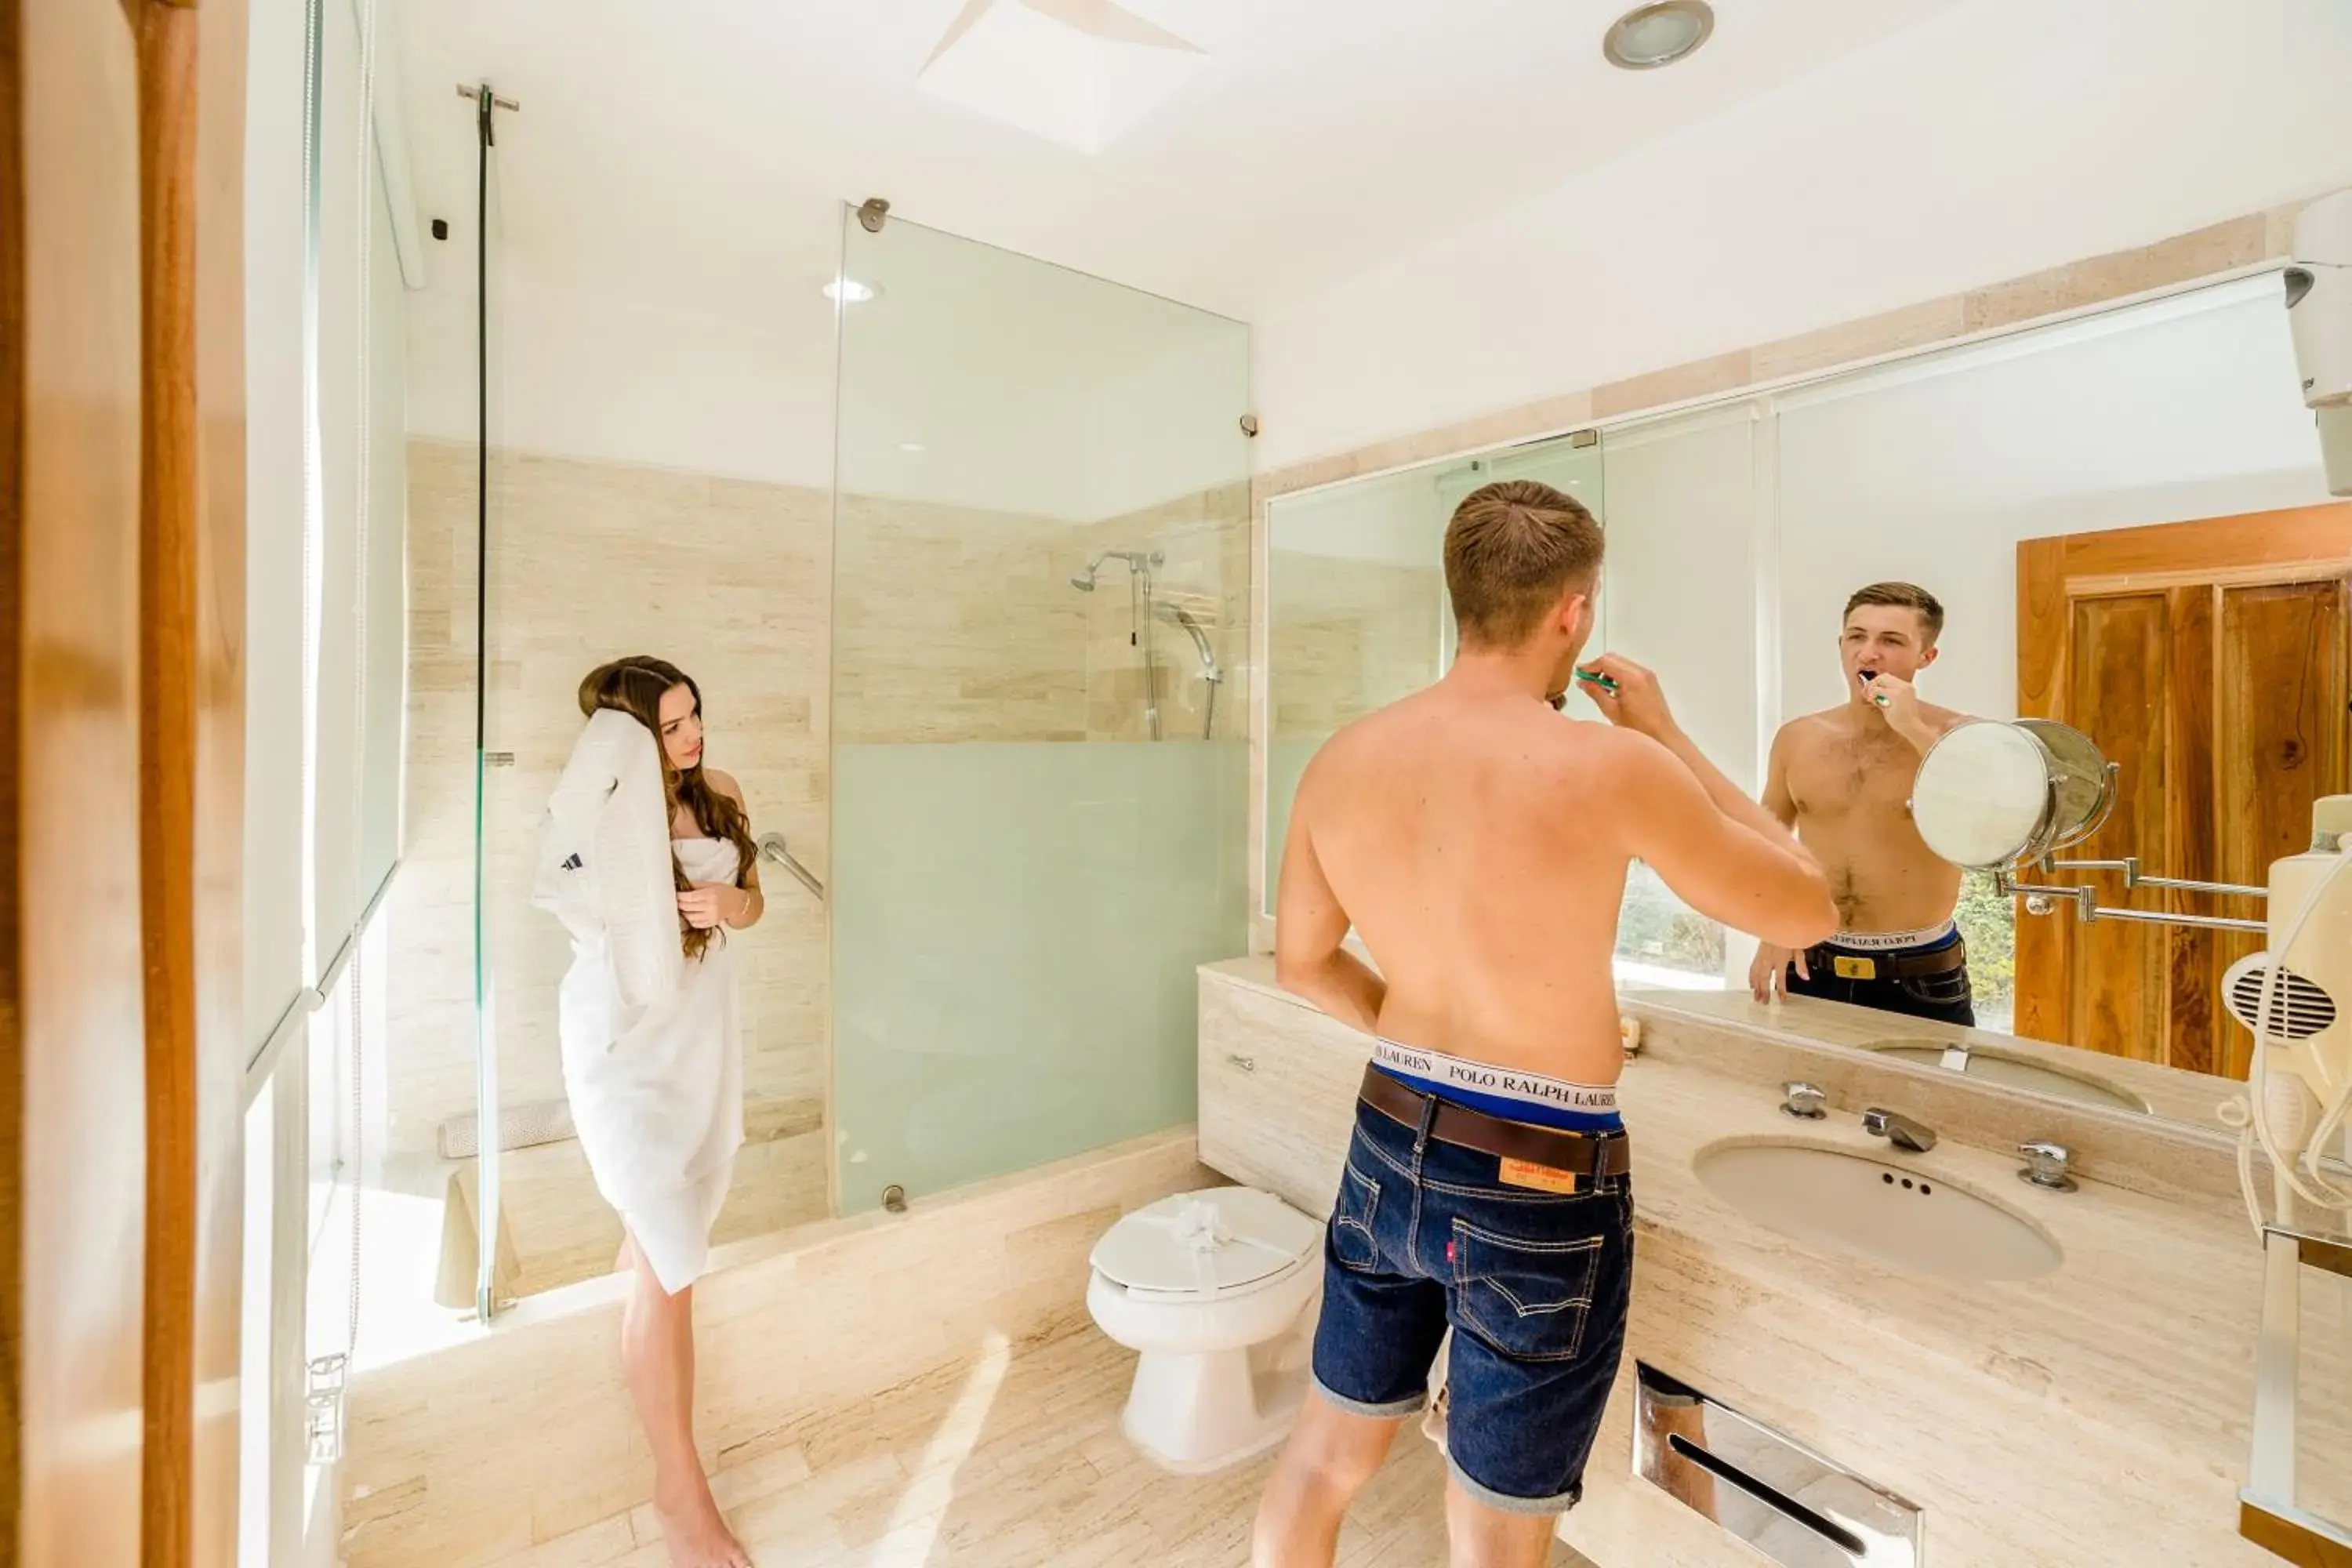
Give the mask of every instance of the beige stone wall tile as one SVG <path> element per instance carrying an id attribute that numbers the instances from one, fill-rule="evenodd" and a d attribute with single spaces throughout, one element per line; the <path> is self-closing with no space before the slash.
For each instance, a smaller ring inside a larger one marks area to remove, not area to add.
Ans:
<path id="1" fill-rule="evenodd" d="M 1744 350 L 1676 365 L 1594 388 L 1591 395 L 1594 416 L 1610 418 L 1646 409 L 1737 391 L 1756 380 L 1750 351 Z"/>
<path id="2" fill-rule="evenodd" d="M 1756 347 L 1752 352 L 1753 380 L 1762 383 L 1822 372 L 1865 360 L 1927 346 L 1960 336 L 1965 331 L 1966 297 L 1952 295 Z"/>
<path id="3" fill-rule="evenodd" d="M 2292 257 L 2294 226 L 2307 202 L 2294 202 L 2268 209 L 2263 216 L 2264 226 L 2263 256 L 2269 258 L 2282 258 Z"/>
<path id="4" fill-rule="evenodd" d="M 2261 261 L 2267 252 L 2270 227 L 2264 215 L 2250 215 L 2132 250 L 2085 259 L 1969 292 L 1966 299 L 1965 331 L 1975 333 L 2189 281 Z"/>

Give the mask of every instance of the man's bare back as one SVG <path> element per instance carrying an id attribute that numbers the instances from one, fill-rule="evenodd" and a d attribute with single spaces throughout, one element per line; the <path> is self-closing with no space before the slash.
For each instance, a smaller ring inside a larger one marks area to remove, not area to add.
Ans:
<path id="1" fill-rule="evenodd" d="M 1280 985 L 1402 1051 L 1374 1049 L 1325 1243 L 1327 1268 L 1312 1363 L 1316 1392 L 1286 1445 L 1252 1533 L 1256 1568 L 1329 1568 L 1346 1509 L 1407 1417 L 1426 1405 L 1430 1365 L 1449 1335 L 1446 1519 L 1456 1567 L 1532 1568 L 1545 1560 L 1557 1514 L 1574 1505 L 1622 1353 L 1633 1274 L 1628 1135 L 1610 1091 L 1621 1067 L 1611 962 L 1627 860 L 1638 856 L 1697 910 L 1775 942 L 1811 942 L 1834 928 L 1822 873 L 1780 824 L 1732 786 L 1678 730 L 1651 672 L 1614 657 L 1575 664 L 1593 627 L 1602 540 L 1598 522 L 1571 497 L 1530 480 L 1483 486 L 1457 507 L 1444 542 L 1448 591 L 1462 634 L 1459 656 L 1438 685 L 1355 723 L 1327 743 L 1306 770 L 1294 800 L 1279 881 L 1275 963 Z M 1564 721 L 1557 713 L 1576 674 L 1612 727 Z M 1381 968 L 1375 973 L 1345 945 L 1352 928 Z M 1507 1324 L 1470 1303 L 1502 1300 Z"/>
<path id="2" fill-rule="evenodd" d="M 1300 783 L 1281 880 L 1277 954 L 1289 985 L 1358 1026 L 1400 1043 L 1580 1083 L 1613 1083 L 1622 1066 L 1612 960 L 1628 860 L 1639 856 L 1700 911 L 1769 938 L 1810 941 L 1826 933 L 1820 872 L 1755 803 L 1741 796 L 1677 730 L 1649 673 L 1621 659 L 1596 663 L 1620 683 L 1616 726 L 1565 721 L 1536 695 L 1459 667 L 1445 681 L 1348 727 L 1323 748 Z M 1310 973 L 1309 963 L 1327 962 L 1351 923 L 1381 970 L 1379 977 Z"/>
<path id="3" fill-rule="evenodd" d="M 1612 1082 L 1621 1056 L 1610 961 L 1629 854 L 1605 823 L 1611 775 L 1631 737 L 1602 725 L 1568 723 L 1538 701 L 1467 700 L 1439 686 L 1370 716 L 1337 736 L 1318 760 L 1311 801 L 1315 850 L 1331 888 L 1388 983 L 1377 1026 L 1382 1037 L 1579 1082 Z"/>
<path id="4" fill-rule="evenodd" d="M 1780 809 L 1827 874 L 1843 932 L 1896 932 L 1931 929 L 1952 916 L 1960 888 L 1960 871 L 1928 849 L 1913 822 L 1908 803 L 1923 752 L 1876 715 L 1847 704 L 1796 719 L 1784 727 L 1775 743 L 1775 776 L 1765 803 Z M 1921 701 L 1919 718 L 1937 734 L 1963 720 L 1961 714 Z"/>

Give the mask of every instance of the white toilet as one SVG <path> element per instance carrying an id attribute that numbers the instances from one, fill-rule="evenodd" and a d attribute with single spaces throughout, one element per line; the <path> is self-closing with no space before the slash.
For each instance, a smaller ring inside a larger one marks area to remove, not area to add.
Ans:
<path id="1" fill-rule="evenodd" d="M 1286 1436 L 1306 1390 L 1321 1272 L 1322 1224 L 1260 1190 L 1227 1186 L 1163 1199 L 1118 1220 L 1094 1247 L 1087 1306 L 1107 1336 L 1141 1354 L 1122 1424 L 1127 1434 L 1151 1459 L 1184 1474 L 1213 1470 L 1261 1453 Z"/>

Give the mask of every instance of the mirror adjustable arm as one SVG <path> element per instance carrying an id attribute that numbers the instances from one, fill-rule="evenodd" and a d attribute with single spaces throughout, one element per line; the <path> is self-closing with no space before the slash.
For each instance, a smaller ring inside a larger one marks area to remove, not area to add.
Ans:
<path id="1" fill-rule="evenodd" d="M 2099 905 L 2095 889 L 2088 884 L 2055 885 L 2020 883 L 2005 871 L 1995 874 L 1996 892 L 2004 897 L 2025 897 L 2031 913 L 2046 913 L 2060 899 L 2073 901 L 2079 921 L 2110 920 L 2148 924 L 2189 926 L 2203 929 L 2264 933 L 2268 931 L 2267 921 Z M 2189 884 L 2192 889 L 2231 891 L 2209 884 Z M 2158 879 L 2139 879 L 2142 885 L 2159 886 L 2171 885 Z M 2049 862 L 2053 868 L 2067 868 L 2064 862 Z"/>
<path id="2" fill-rule="evenodd" d="M 2137 856 L 2114 859 L 2043 859 L 2039 865 L 2043 871 L 2121 871 L 2126 892 L 2139 886 L 2227 896 L 2241 896 L 2267 899 L 2269 890 L 2263 887 L 2143 875 Z"/>

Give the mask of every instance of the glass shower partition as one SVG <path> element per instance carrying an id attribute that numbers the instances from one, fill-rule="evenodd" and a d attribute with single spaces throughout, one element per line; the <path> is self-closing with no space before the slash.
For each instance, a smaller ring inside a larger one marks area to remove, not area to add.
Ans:
<path id="1" fill-rule="evenodd" d="M 890 216 L 873 229 L 854 211 L 845 217 L 834 537 L 832 788 L 834 1086 L 839 1210 L 856 1213 L 1184 1123 L 1195 1106 L 1195 967 L 1244 951 L 1249 528 L 1247 436 L 1249 334 L 1244 324 Z"/>

